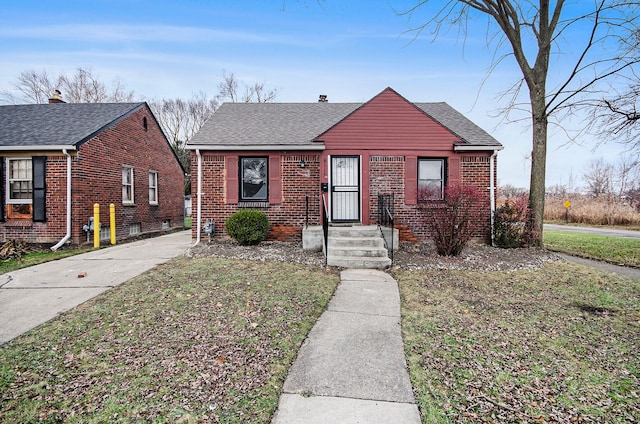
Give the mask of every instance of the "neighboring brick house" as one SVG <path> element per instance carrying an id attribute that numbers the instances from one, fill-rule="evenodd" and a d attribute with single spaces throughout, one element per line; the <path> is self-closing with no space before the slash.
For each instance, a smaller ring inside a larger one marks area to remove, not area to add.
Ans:
<path id="1" fill-rule="evenodd" d="M 306 221 L 314 225 L 320 224 L 321 192 L 328 204 L 329 220 L 334 223 L 360 223 L 364 225 L 377 223 L 378 195 L 393 194 L 393 206 L 396 226 L 400 231 L 400 240 L 425 240 L 429 235 L 422 208 L 439 206 L 437 200 L 420 200 L 417 195 L 420 187 L 437 187 L 441 193 L 447 184 L 473 185 L 483 193 L 483 206 L 476 213 L 473 237 L 488 241 L 491 234 L 491 211 L 494 204 L 496 177 L 496 154 L 503 146 L 483 130 L 445 103 L 412 103 L 389 87 L 365 103 L 329 103 L 323 95 L 318 103 L 224 103 L 190 142 L 193 192 L 197 194 L 196 224 L 192 228 L 194 238 L 199 239 L 201 226 L 209 220 L 214 220 L 216 236 L 223 233 L 225 220 L 241 207 L 262 209 L 269 218 L 271 226 L 268 239 L 299 240 Z"/>
<path id="2" fill-rule="evenodd" d="M 183 226 L 183 191 L 184 171 L 150 109 L 146 103 L 85 103 L 69 104 L 52 99 L 49 104 L 17 105 L 0 106 L 0 208 L 0 229 L 2 240 L 21 240 L 29 243 L 54 244 L 56 249 L 66 243 L 79 244 L 87 241 L 87 233 L 82 229 L 92 215 L 94 202 L 100 204 L 100 218 L 103 238 L 109 239 L 109 204 L 114 203 L 116 212 L 116 239 L 120 240 L 143 233 Z"/>

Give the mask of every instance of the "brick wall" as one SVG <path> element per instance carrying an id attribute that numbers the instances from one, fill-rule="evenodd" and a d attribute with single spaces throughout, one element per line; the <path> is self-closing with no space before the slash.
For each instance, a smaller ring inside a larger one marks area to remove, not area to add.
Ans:
<path id="1" fill-rule="evenodd" d="M 280 204 L 256 203 L 248 203 L 244 206 L 264 210 L 270 220 L 270 229 L 268 240 L 294 241 L 300 240 L 301 232 L 305 222 L 305 194 L 309 194 L 309 225 L 320 225 L 319 183 L 320 154 L 287 154 L 271 153 L 280 156 L 280 165 L 282 198 Z M 406 205 L 404 197 L 405 171 L 405 157 L 400 155 L 371 155 L 369 159 L 368 181 L 370 189 L 369 194 L 368 211 L 371 223 L 377 223 L 378 194 L 394 193 L 394 208 L 395 226 L 400 232 L 400 241 L 423 241 L 429 238 L 430 234 L 425 222 L 425 212 L 421 209 L 425 205 Z M 202 198 L 202 226 L 209 219 L 213 219 L 215 224 L 215 236 L 225 236 L 224 223 L 229 216 L 240 208 L 244 207 L 242 203 L 228 203 L 226 197 L 226 182 L 225 154 L 216 154 L 212 152 L 202 152 L 203 193 Z M 489 184 L 489 157 L 475 156 L 463 156 L 461 166 L 461 180 L 463 184 L 476 186 L 485 195 L 482 204 L 474 213 L 473 237 L 487 241 L 490 237 Z M 197 194 L 197 158 L 193 151 L 191 156 L 192 182 L 192 193 Z M 196 237 L 196 204 L 194 201 L 192 236 Z M 305 163 L 305 168 L 300 168 L 299 164 L 302 159 Z M 205 234 L 201 232 L 201 237 L 206 238 Z"/>
<path id="2" fill-rule="evenodd" d="M 264 211 L 270 221 L 270 230 L 267 237 L 270 240 L 297 241 L 301 239 L 301 232 L 305 222 L 306 210 L 306 195 L 309 195 L 309 225 L 319 224 L 319 180 L 320 156 L 316 153 L 293 153 L 289 154 L 271 153 L 270 157 L 279 156 L 281 199 L 276 205 L 268 202 L 237 202 L 229 203 L 226 197 L 227 189 L 225 155 L 208 152 L 202 152 L 203 191 L 202 196 L 202 226 L 210 219 L 214 219 L 216 236 L 225 235 L 224 224 L 227 218 L 241 208 L 251 208 Z M 193 204 L 193 217 L 192 236 L 196 238 L 197 224 L 197 172 L 198 166 L 196 154 L 192 151 L 191 158 Z M 305 168 L 300 167 L 301 160 L 305 162 Z M 243 155 L 251 156 L 251 152 L 243 152 Z M 263 151 L 258 155 L 265 156 Z M 202 232 L 201 237 L 207 237 Z"/>
<path id="3" fill-rule="evenodd" d="M 93 214 L 93 203 L 100 203 L 100 222 L 109 227 L 109 204 L 114 202 L 116 209 L 116 234 L 118 241 L 129 237 L 129 224 L 140 224 L 142 232 L 162 230 L 164 220 L 174 227 L 183 227 L 183 173 L 161 131 L 147 108 L 142 108 L 82 145 L 77 153 L 72 154 L 72 220 L 71 243 L 76 244 L 84 243 L 87 239 L 82 227 Z M 46 189 L 46 222 L 8 221 L 0 224 L 3 240 L 18 239 L 29 243 L 54 244 L 64 237 L 66 230 L 66 186 L 67 158 L 60 152 L 48 152 L 47 156 Z M 124 206 L 122 202 L 122 164 L 131 165 L 134 169 L 134 206 Z M 149 187 L 148 174 L 150 170 L 158 171 L 158 205 L 149 205 Z M 147 117 L 148 127 L 143 129 L 143 117 Z M 31 152 L 20 156 L 32 156 Z"/>
<path id="4" fill-rule="evenodd" d="M 142 233 L 161 230 L 165 221 L 172 227 L 182 227 L 184 207 L 183 173 L 161 131 L 147 108 L 142 108 L 81 146 L 73 165 L 73 193 L 72 197 L 73 223 L 72 235 L 74 243 L 85 241 L 87 237 L 81 228 L 93 214 L 93 203 L 100 204 L 100 221 L 103 226 L 109 226 L 109 204 L 114 203 L 116 211 L 116 239 L 121 240 L 129 237 L 129 227 L 133 224 L 139 224 Z M 134 175 L 134 205 L 125 205 L 122 201 L 122 165 L 132 166 Z M 149 200 L 149 171 L 158 171 L 158 205 L 150 205 Z M 143 126 L 143 120 L 146 116 L 148 124 L 147 130 Z"/>
<path id="5" fill-rule="evenodd" d="M 430 236 L 429 230 L 425 223 L 425 212 L 421 209 L 429 206 L 428 204 L 406 205 L 404 199 L 404 189 L 405 161 L 403 156 L 371 156 L 369 162 L 369 175 L 370 193 L 369 212 L 373 223 L 377 222 L 378 194 L 394 193 L 394 210 L 395 226 L 399 231 L 400 241 L 426 241 Z M 484 193 L 482 204 L 474 211 L 473 237 L 487 241 L 490 237 L 490 200 L 489 196 L 490 162 L 489 157 L 464 156 L 462 160 L 461 184 L 474 186 Z"/>

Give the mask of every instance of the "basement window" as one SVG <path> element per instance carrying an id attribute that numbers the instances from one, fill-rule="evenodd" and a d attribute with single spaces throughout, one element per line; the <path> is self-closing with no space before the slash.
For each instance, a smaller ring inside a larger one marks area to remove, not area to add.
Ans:
<path id="1" fill-rule="evenodd" d="M 141 233 L 141 224 L 139 223 L 129 224 L 129 235 L 132 236 L 136 235 Z"/>

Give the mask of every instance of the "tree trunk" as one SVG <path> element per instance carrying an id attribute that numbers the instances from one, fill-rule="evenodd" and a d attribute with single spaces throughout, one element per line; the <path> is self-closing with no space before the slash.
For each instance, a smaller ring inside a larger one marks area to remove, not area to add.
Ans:
<path id="1" fill-rule="evenodd" d="M 545 109 L 544 97 L 539 97 L 531 96 L 533 126 L 531 164 L 531 172 L 529 202 L 530 214 L 529 223 L 529 228 L 533 233 L 534 241 L 532 245 L 542 247 L 542 235 L 544 214 L 545 194 L 546 162 L 548 120 Z"/>

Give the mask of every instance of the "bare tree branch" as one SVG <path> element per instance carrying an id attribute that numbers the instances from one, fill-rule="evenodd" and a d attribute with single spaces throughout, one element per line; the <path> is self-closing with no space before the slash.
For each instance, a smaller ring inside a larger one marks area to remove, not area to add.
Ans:
<path id="1" fill-rule="evenodd" d="M 522 80 L 513 84 L 502 96 L 509 99 L 502 112 L 507 120 L 511 111 L 523 109 L 530 114 L 532 125 L 531 180 L 530 189 L 531 229 L 541 237 L 544 210 L 545 178 L 549 118 L 554 118 L 557 125 L 561 125 L 560 111 L 569 114 L 581 111 L 590 106 L 595 95 L 605 89 L 602 83 L 629 72 L 640 62 L 639 55 L 629 54 L 635 44 L 629 37 L 638 33 L 640 17 L 639 8 L 640 2 L 624 0 L 596 0 L 566 5 L 564 0 L 552 2 L 545 0 L 449 0 L 443 4 L 428 0 L 423 0 L 401 14 L 413 19 L 421 10 L 428 10 L 428 17 L 421 19 L 420 24 L 412 29 L 416 37 L 423 32 L 430 30 L 435 39 L 445 27 L 457 27 L 466 35 L 468 21 L 473 16 L 485 16 L 497 31 L 487 37 L 487 46 L 493 45 L 495 50 L 488 76 L 504 58 L 512 55 L 522 74 Z M 564 40 L 565 36 L 577 34 L 588 23 L 588 32 L 575 58 L 565 73 L 554 72 L 552 79 L 559 81 L 553 89 L 548 89 L 551 58 L 574 50 L 575 40 Z M 529 90 L 528 103 L 521 102 L 520 95 L 524 82 Z M 609 100 L 609 110 L 630 112 Z M 498 54 L 505 40 L 509 45 L 508 54 Z"/>
<path id="2" fill-rule="evenodd" d="M 39 71 L 33 70 L 22 71 L 13 85 L 13 90 L 5 90 L 0 93 L 3 102 L 12 103 L 46 103 L 56 89 L 61 91 L 65 101 L 71 103 L 131 102 L 135 97 L 134 91 L 127 91 L 123 83 L 118 79 L 110 86 L 101 81 L 98 76 L 94 75 L 91 69 L 79 67 L 74 74 L 68 75 L 63 73 L 51 78 L 46 70 Z"/>

